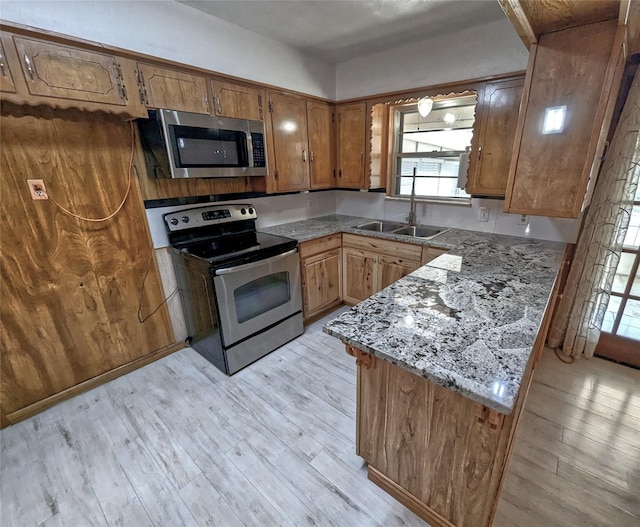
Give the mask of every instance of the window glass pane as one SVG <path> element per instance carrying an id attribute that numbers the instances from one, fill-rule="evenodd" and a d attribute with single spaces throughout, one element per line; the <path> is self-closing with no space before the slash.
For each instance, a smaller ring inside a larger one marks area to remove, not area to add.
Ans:
<path id="1" fill-rule="evenodd" d="M 634 205 L 631 215 L 629 226 L 624 240 L 623 247 L 633 249 L 637 249 L 640 245 L 640 205 Z"/>
<path id="2" fill-rule="evenodd" d="M 459 129 L 457 130 L 445 130 L 426 132 L 425 131 L 402 134 L 403 140 L 403 153 L 419 151 L 428 152 L 453 151 L 465 151 L 466 147 L 471 147 L 472 129 Z M 419 145 L 416 149 L 415 144 Z"/>
<path id="3" fill-rule="evenodd" d="M 639 267 L 634 278 L 630 293 L 632 295 L 640 296 L 640 267 Z"/>
<path id="4" fill-rule="evenodd" d="M 415 190 L 417 196 L 458 197 L 468 197 L 465 191 L 457 188 L 459 164 L 459 158 L 400 158 L 400 175 L 399 195 L 406 196 L 411 196 L 413 168 L 417 168 Z"/>
<path id="5" fill-rule="evenodd" d="M 475 94 L 438 100 L 434 100 L 433 108 L 427 116 L 423 117 L 417 112 L 417 105 L 405 106 L 396 110 L 396 148 L 396 170 L 393 188 L 396 195 L 408 197 L 411 193 L 413 169 L 417 169 L 416 195 L 423 197 L 468 198 L 468 194 L 462 189 L 457 189 L 457 181 L 460 168 L 460 156 L 470 150 L 477 99 Z M 466 170 L 465 163 L 462 170 Z"/>
<path id="6" fill-rule="evenodd" d="M 629 338 L 640 340 L 640 301 L 629 299 L 626 304 L 621 320 L 617 334 Z"/>
<path id="7" fill-rule="evenodd" d="M 622 293 L 625 291 L 635 258 L 635 254 L 629 253 L 622 253 L 616 270 L 612 287 L 612 291 Z"/>
<path id="8" fill-rule="evenodd" d="M 611 332 L 616 318 L 621 301 L 621 298 L 616 296 L 611 296 L 606 310 L 605 315 L 602 326 L 602 331 Z"/>

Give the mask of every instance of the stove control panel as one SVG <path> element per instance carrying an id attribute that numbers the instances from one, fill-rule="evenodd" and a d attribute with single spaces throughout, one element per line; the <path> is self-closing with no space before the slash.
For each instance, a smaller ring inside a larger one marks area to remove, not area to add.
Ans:
<path id="1" fill-rule="evenodd" d="M 172 212 L 164 215 L 164 220 L 169 232 L 192 229 L 209 225 L 246 220 L 253 220 L 257 219 L 257 214 L 254 207 L 250 204 L 215 205 L 203 207 L 199 207 Z"/>

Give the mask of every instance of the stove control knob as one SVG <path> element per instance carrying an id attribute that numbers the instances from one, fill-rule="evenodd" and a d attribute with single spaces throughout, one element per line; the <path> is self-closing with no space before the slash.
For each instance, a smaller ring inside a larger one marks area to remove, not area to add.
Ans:
<path id="1" fill-rule="evenodd" d="M 254 214 L 254 210 L 253 208 L 249 208 L 249 214 Z"/>
<path id="2" fill-rule="evenodd" d="M 187 223 L 189 222 L 189 218 L 188 216 L 184 216 L 181 218 L 183 223 Z"/>
<path id="3" fill-rule="evenodd" d="M 245 215 L 247 211 L 245 210 L 247 209 L 242 208 L 241 210 L 241 214 L 244 215 Z"/>
<path id="4" fill-rule="evenodd" d="M 178 219 L 174 217 L 175 218 L 171 218 L 170 223 L 173 225 L 177 225 L 178 223 Z"/>

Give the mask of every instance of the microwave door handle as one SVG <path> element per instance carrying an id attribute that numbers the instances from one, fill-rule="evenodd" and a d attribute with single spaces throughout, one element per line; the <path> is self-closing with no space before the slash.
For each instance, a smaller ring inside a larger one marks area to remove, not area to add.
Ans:
<path id="1" fill-rule="evenodd" d="M 227 268 L 220 269 L 215 271 L 215 275 L 223 275 L 242 271 L 258 267 L 262 265 L 270 263 L 281 259 L 290 255 L 294 254 L 298 252 L 298 248 L 296 248 L 281 254 L 259 261 Z"/>

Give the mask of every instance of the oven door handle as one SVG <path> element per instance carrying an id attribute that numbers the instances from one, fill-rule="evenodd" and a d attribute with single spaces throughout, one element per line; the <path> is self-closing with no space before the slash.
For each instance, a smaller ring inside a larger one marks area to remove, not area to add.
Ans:
<path id="1" fill-rule="evenodd" d="M 221 275 L 233 273 L 242 271 L 250 269 L 266 264 L 279 260 L 290 255 L 294 254 L 298 252 L 298 248 L 296 248 L 281 254 L 259 261 L 227 268 L 219 269 L 215 271 L 215 275 Z"/>

